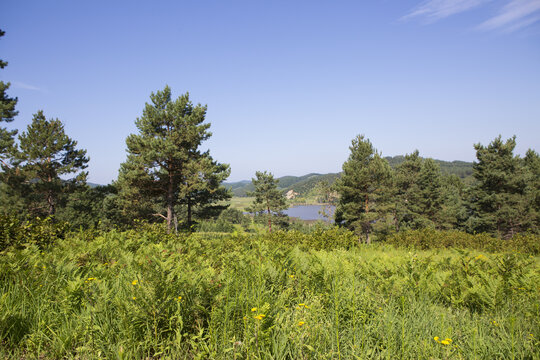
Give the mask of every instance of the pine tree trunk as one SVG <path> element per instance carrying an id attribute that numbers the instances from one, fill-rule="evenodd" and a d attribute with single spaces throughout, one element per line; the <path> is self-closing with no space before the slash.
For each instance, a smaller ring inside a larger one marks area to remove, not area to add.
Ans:
<path id="1" fill-rule="evenodd" d="M 172 173 L 169 173 L 169 179 L 167 197 L 167 233 L 171 233 L 172 228 L 173 224 L 173 220 L 175 216 L 174 211 L 174 192 L 172 178 Z"/>
<path id="2" fill-rule="evenodd" d="M 187 222 L 189 230 L 190 231 L 191 231 L 192 217 L 192 205 L 188 198 L 187 205 Z"/>
<path id="3" fill-rule="evenodd" d="M 268 220 L 269 232 L 273 231 L 272 230 L 271 218 L 271 214 L 269 206 L 267 208 L 268 216 Z"/>
<path id="4" fill-rule="evenodd" d="M 48 213 L 49 216 L 53 216 L 55 212 L 54 200 L 53 195 L 53 191 L 49 189 L 47 192 L 47 202 L 49 206 Z M 48 177 L 48 181 L 50 187 L 52 182 L 52 177 L 49 173 Z M 50 163 L 50 158 L 49 161 Z"/>
<path id="5" fill-rule="evenodd" d="M 47 193 L 47 202 L 49 207 L 48 211 L 48 215 L 51 216 L 52 216 L 55 214 L 55 210 L 54 201 L 52 190 L 49 190 Z"/>
<path id="6" fill-rule="evenodd" d="M 370 244 L 370 235 L 369 228 L 370 226 L 369 219 L 366 225 L 366 244 Z M 367 193 L 365 196 L 365 213 L 368 214 L 369 212 L 369 198 Z"/>

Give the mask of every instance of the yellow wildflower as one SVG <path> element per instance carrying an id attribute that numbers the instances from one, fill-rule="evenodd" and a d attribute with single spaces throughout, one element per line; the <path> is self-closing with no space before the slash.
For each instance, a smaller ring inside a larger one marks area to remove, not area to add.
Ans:
<path id="1" fill-rule="evenodd" d="M 86 280 L 90 281 L 95 280 L 95 278 L 91 277 Z"/>
<path id="2" fill-rule="evenodd" d="M 443 339 L 445 340 L 439 341 L 440 338 L 437 336 L 436 335 L 433 339 L 437 342 L 444 345 L 450 345 L 448 344 L 452 343 L 452 339 L 448 338 Z"/>
<path id="3" fill-rule="evenodd" d="M 133 280 L 132 283 L 132 285 L 137 285 L 138 281 L 139 280 Z"/>
<path id="4" fill-rule="evenodd" d="M 288 276 L 291 278 L 292 279 L 296 276 L 292 274 Z"/>
<path id="5" fill-rule="evenodd" d="M 136 297 L 131 298 L 134 300 L 136 300 Z"/>
<path id="6" fill-rule="evenodd" d="M 182 298 L 182 296 L 178 296 L 177 299 L 177 301 L 180 301 Z"/>
<path id="7" fill-rule="evenodd" d="M 262 320 L 265 316 L 264 314 L 259 314 L 256 316 L 253 317 L 258 320 Z"/>
<path id="8" fill-rule="evenodd" d="M 256 312 L 257 311 L 257 307 L 253 307 L 251 310 L 252 312 Z"/>
<path id="9" fill-rule="evenodd" d="M 298 323 L 298 327 L 299 325 L 300 327 L 304 325 L 306 323 L 303 321 L 299 321 Z"/>

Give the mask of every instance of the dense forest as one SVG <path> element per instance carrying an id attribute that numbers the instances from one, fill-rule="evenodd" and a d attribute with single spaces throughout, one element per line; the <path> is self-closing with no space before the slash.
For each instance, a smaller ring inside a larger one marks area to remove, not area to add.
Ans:
<path id="1" fill-rule="evenodd" d="M 9 83 L 0 83 L 0 357 L 7 358 L 227 359 L 478 358 L 509 358 L 532 359 L 540 357 L 540 155 L 532 148 L 523 156 L 514 154 L 517 139 L 497 137 L 487 145 L 475 144 L 475 163 L 440 161 L 422 157 L 417 150 L 403 156 L 384 157 L 363 134 L 352 139 L 349 156 L 339 174 L 312 174 L 275 179 L 270 171 L 257 171 L 251 181 L 226 184 L 231 168 L 200 147 L 211 136 L 205 105 L 193 104 L 188 92 L 174 99 L 168 86 L 151 94 L 135 124 L 138 131 L 126 138 L 127 159 L 120 165 L 117 179 L 107 186 L 87 183 L 89 156 L 65 131 L 63 123 L 38 109 L 26 129 L 10 130 L 3 125 L 17 120 L 17 98 L 8 96 Z M 290 219 L 281 212 L 290 205 L 284 194 L 289 192 L 336 208 L 333 221 L 310 223 Z M 249 197 L 248 213 L 229 207 L 233 195 Z M 0 69 L 8 64 L 0 60 Z"/>

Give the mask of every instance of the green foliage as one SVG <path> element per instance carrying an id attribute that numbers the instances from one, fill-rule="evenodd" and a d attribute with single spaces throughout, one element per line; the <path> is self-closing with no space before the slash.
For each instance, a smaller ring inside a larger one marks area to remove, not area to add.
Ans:
<path id="1" fill-rule="evenodd" d="M 476 183 L 469 191 L 471 214 L 468 225 L 471 230 L 479 232 L 489 232 L 505 238 L 509 238 L 518 232 L 529 230 L 538 231 L 539 215 L 535 208 L 538 182 L 538 172 L 534 175 L 534 166 L 526 166 L 527 162 L 512 153 L 516 145 L 515 136 L 503 142 L 500 135 L 486 147 L 479 144 L 475 145 L 478 162 L 474 164 L 474 176 Z M 527 163 L 535 163 L 532 159 Z"/>
<path id="2" fill-rule="evenodd" d="M 25 190 L 23 194 L 31 214 L 51 216 L 55 214 L 58 203 L 63 195 L 71 191 L 76 187 L 86 183 L 87 172 L 80 172 L 86 168 L 89 160 L 86 156 L 86 150 L 76 149 L 77 142 L 68 137 L 64 131 L 64 125 L 57 119 L 47 120 L 42 110 L 33 115 L 32 122 L 19 137 L 19 148 L 18 157 L 21 162 L 20 167 L 24 180 Z M 60 178 L 70 174 L 77 174 L 72 179 L 68 180 Z"/>
<path id="3" fill-rule="evenodd" d="M 473 172 L 473 163 L 469 162 L 461 161 L 456 160 L 451 162 L 440 160 L 433 160 L 438 164 L 442 171 L 443 175 L 455 175 L 462 179 L 466 179 L 470 178 Z M 407 156 L 398 155 L 393 157 L 389 156 L 385 157 L 388 162 L 392 168 L 397 168 L 405 161 Z"/>
<path id="4" fill-rule="evenodd" d="M 15 109 L 18 99 L 9 97 L 6 91 L 10 88 L 10 83 L 5 83 L 0 80 L 0 122 L 11 122 L 18 113 Z M 17 130 L 6 130 L 8 129 L 0 126 L 0 167 L 5 170 L 9 165 L 9 161 L 13 151 L 14 151 L 14 138 L 17 133 Z M 7 66 L 7 62 L 0 60 L 0 70 Z M 0 29 L 0 37 L 4 36 L 5 32 Z"/>
<path id="5" fill-rule="evenodd" d="M 228 192 L 219 187 L 221 183 L 230 173 L 229 166 L 213 161 L 208 152 L 202 153 L 198 149 L 202 142 L 210 137 L 209 123 L 204 123 L 207 110 L 206 106 L 192 104 L 187 93 L 172 101 L 170 88 L 166 86 L 163 91 L 151 94 L 151 103 L 146 103 L 142 116 L 135 121 L 140 134 L 131 134 L 126 140 L 128 155 L 127 161 L 121 165 L 118 183 L 119 191 L 119 204 L 125 217 L 138 216 L 159 216 L 166 219 L 169 232 L 177 221 L 175 206 L 182 201 L 187 205 L 187 226 L 191 225 L 191 212 L 193 206 L 215 202 L 229 198 Z M 166 211 L 166 216 L 161 213 Z"/>
<path id="6" fill-rule="evenodd" d="M 50 216 L 43 219 L 39 218 L 35 218 L 30 221 L 22 221 L 17 217 L 13 215 L 0 215 L 0 256 L 7 250 L 12 249 L 25 248 L 31 246 L 36 246 L 40 249 L 44 249 L 52 245 L 57 241 L 64 238 L 69 229 L 69 223 L 61 222 L 54 221 Z"/>
<path id="7" fill-rule="evenodd" d="M 270 223 L 273 229 L 285 230 L 289 229 L 291 221 L 290 217 L 288 215 L 281 213 L 269 213 L 260 212 L 253 215 L 253 222 L 262 226 L 267 227 Z"/>
<path id="8" fill-rule="evenodd" d="M 282 190 L 285 192 L 292 190 L 301 196 L 307 196 L 319 182 L 324 181 L 328 182 L 329 184 L 333 184 L 337 178 L 339 178 L 340 174 L 336 173 L 323 174 L 311 173 L 301 176 L 285 176 L 278 178 L 278 189 Z M 225 185 L 232 190 L 234 196 L 241 197 L 245 197 L 248 193 L 253 191 L 254 187 L 252 183 L 248 181 L 242 181 L 238 182 L 228 183 Z"/>
<path id="9" fill-rule="evenodd" d="M 228 205 L 223 205 L 224 201 L 229 200 L 232 196 L 229 190 L 221 184 L 230 174 L 230 168 L 228 164 L 219 164 L 210 157 L 209 153 L 205 153 L 196 161 L 191 162 L 186 169 L 187 176 L 179 194 L 179 202 L 185 209 L 187 221 L 186 224 L 189 228 L 192 222 L 192 218 L 195 213 L 195 218 L 204 219 L 212 218 L 216 216 L 226 209 Z"/>
<path id="10" fill-rule="evenodd" d="M 490 253 L 467 250 L 410 251 L 383 245 L 357 246 L 355 234 L 340 227 L 308 234 L 278 231 L 261 235 L 221 234 L 167 235 L 165 226 L 141 223 L 136 230 L 124 232 L 83 231 L 56 240 L 55 246 L 41 250 L 33 245 L 8 249 L 0 258 L 0 355 L 5 358 L 187 358 L 213 359 L 392 358 L 414 359 L 443 358 L 536 358 L 540 356 L 539 290 L 540 272 L 538 258 L 514 253 Z"/>
<path id="11" fill-rule="evenodd" d="M 235 226 L 232 223 L 219 218 L 215 220 L 203 220 L 197 224 L 197 231 L 202 232 L 214 232 L 231 233 L 236 230 Z"/>
<path id="12" fill-rule="evenodd" d="M 386 243 L 404 247 L 411 247 L 424 250 L 442 248 L 451 248 L 472 249 L 495 252 L 498 251 L 517 251 L 534 255 L 540 255 L 540 235 L 529 233 L 524 233 L 518 234 L 509 239 L 502 239 L 487 233 L 473 234 L 468 234 L 461 231 L 453 230 L 442 231 L 431 228 L 424 228 L 417 230 L 408 230 L 393 234 L 386 238 Z"/>
<path id="13" fill-rule="evenodd" d="M 266 212 L 269 229 L 269 231 L 272 231 L 272 212 L 278 213 L 287 208 L 286 200 L 283 193 L 277 187 L 278 181 L 274 179 L 273 175 L 271 173 L 256 171 L 256 178 L 251 179 L 255 190 L 247 195 L 255 197 L 253 204 L 248 211 L 255 213 Z"/>
<path id="14" fill-rule="evenodd" d="M 388 186 L 391 179 L 391 170 L 388 164 L 380 155 L 368 139 L 365 139 L 363 135 L 359 135 L 351 142 L 349 159 L 343 164 L 343 172 L 342 176 L 335 185 L 340 197 L 336 213 L 336 220 L 338 224 L 343 222 L 346 227 L 365 236 L 365 243 L 370 243 L 370 235 L 376 227 L 383 227 L 386 219 L 387 207 Z"/>
<path id="15" fill-rule="evenodd" d="M 444 201 L 443 181 L 439 165 L 432 159 L 424 159 L 419 156 L 419 152 L 416 151 L 409 155 L 406 155 L 404 161 L 396 167 L 394 177 L 393 202 L 395 203 L 394 208 L 394 221 L 396 230 L 415 229 L 427 227 L 443 227 L 442 212 Z"/>
<path id="16" fill-rule="evenodd" d="M 76 188 L 67 198 L 65 202 L 65 206 L 58 210 L 56 217 L 59 221 L 63 221 L 69 223 L 73 229 L 83 229 L 94 228 L 99 226 L 110 227 L 115 225 L 110 221 L 114 219 L 114 214 L 110 214 L 110 210 L 107 206 L 107 203 L 117 192 L 115 187 L 111 185 L 105 186 L 97 186 L 91 187 L 87 185 Z M 118 221 L 118 226 L 122 223 Z"/>

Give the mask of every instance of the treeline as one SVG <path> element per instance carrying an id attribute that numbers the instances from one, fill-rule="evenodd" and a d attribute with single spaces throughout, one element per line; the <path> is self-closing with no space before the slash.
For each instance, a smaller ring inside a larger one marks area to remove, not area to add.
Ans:
<path id="1" fill-rule="evenodd" d="M 473 163 L 469 162 L 461 161 L 457 160 L 453 161 L 446 161 L 434 159 L 434 160 L 439 166 L 443 174 L 452 175 L 452 174 L 456 175 L 462 179 L 464 179 L 472 175 L 473 169 Z M 384 157 L 388 162 L 392 168 L 395 168 L 402 164 L 406 160 L 406 156 L 402 155 L 395 156 L 388 156 Z"/>
<path id="2" fill-rule="evenodd" d="M 172 101 L 170 87 L 151 95 L 151 102 L 146 104 L 141 117 L 135 121 L 140 133 L 129 135 L 126 141 L 128 158 L 120 167 L 118 179 L 108 186 L 89 186 L 86 182 L 88 172 L 84 171 L 89 161 L 85 150 L 77 148 L 77 142 L 67 135 L 60 120 L 46 118 L 42 111 L 36 112 L 30 125 L 15 139 L 17 131 L 3 131 L 3 142 L 10 145 L 2 148 L 2 161 L 0 205 L 3 214 L 14 216 L 20 219 L 52 217 L 56 220 L 70 223 L 74 228 L 113 227 L 127 228 L 132 226 L 135 219 L 156 222 L 165 220 L 170 231 L 180 226 L 191 227 L 195 218 L 203 219 L 217 216 L 226 206 L 221 203 L 230 198 L 230 192 L 221 185 L 230 174 L 230 166 L 215 161 L 208 152 L 199 151 L 200 144 L 210 137 L 209 124 L 205 123 L 206 107 L 201 105 L 193 105 L 187 93 Z M 16 104 L 17 99 L 10 99 L 12 106 Z"/>
<path id="3" fill-rule="evenodd" d="M 333 190 L 338 193 L 336 222 L 356 232 L 364 241 L 370 243 L 372 234 L 380 238 L 396 232 L 429 228 L 444 230 L 456 229 L 472 233 L 488 233 L 506 239 L 522 232 L 538 233 L 540 228 L 540 157 L 536 151 L 529 149 L 523 158 L 514 154 L 516 143 L 515 136 L 503 142 L 500 135 L 488 145 L 475 144 L 477 162 L 473 164 L 472 174 L 473 180 L 468 186 L 456 175 L 445 175 L 436 161 L 421 158 L 418 151 L 406 155 L 401 163 L 393 168 L 365 136 L 361 135 L 353 139 L 348 160 L 344 163 L 342 176 L 329 191 Z"/>
<path id="4" fill-rule="evenodd" d="M 85 170 L 89 161 L 86 150 L 77 148 L 77 142 L 66 134 L 62 122 L 57 119 L 47 119 L 41 109 L 34 114 L 31 124 L 20 134 L 15 130 L 0 127 L 0 212 L 20 219 L 49 217 L 68 222 L 75 227 L 130 227 L 135 219 L 145 219 L 152 222 L 165 220 L 169 232 L 180 225 L 191 227 L 194 217 L 210 217 L 220 213 L 226 207 L 219 204 L 232 196 L 221 184 L 230 174 L 229 165 L 216 162 L 208 151 L 200 151 L 200 144 L 211 136 L 209 130 L 210 124 L 205 122 L 207 107 L 200 104 L 195 105 L 190 101 L 188 93 L 172 100 L 170 87 L 152 94 L 141 115 L 135 122 L 139 133 L 129 135 L 126 141 L 128 157 L 120 167 L 118 179 L 109 186 L 90 187 L 86 182 L 88 174 Z M 0 82 L 0 123 L 13 121 L 17 115 L 16 106 L 18 99 L 8 96 L 9 83 Z M 8 64 L 0 60 L 0 69 Z"/>
<path id="5" fill-rule="evenodd" d="M 209 219 L 219 222 L 199 227 L 206 230 L 232 230 L 235 223 L 247 228 L 243 213 L 226 208 L 232 192 L 223 185 L 230 173 L 230 167 L 213 159 L 209 151 L 200 151 L 201 144 L 211 136 L 210 124 L 205 122 L 207 107 L 200 104 L 194 105 L 186 93 L 173 100 L 170 87 L 166 86 L 163 90 L 152 94 L 141 115 L 135 122 L 138 132 L 126 137 L 127 159 L 120 166 L 118 179 L 108 186 L 89 186 L 86 181 L 88 174 L 85 170 L 89 161 L 86 150 L 78 148 L 77 142 L 67 135 L 60 119 L 47 119 L 42 110 L 34 114 L 31 124 L 22 133 L 0 126 L 0 213 L 21 220 L 48 217 L 69 223 L 74 228 L 130 228 L 138 220 L 166 223 L 168 232 L 184 228 L 193 230 L 196 223 Z M 429 228 L 441 230 L 461 230 L 470 233 L 487 233 L 506 239 L 522 232 L 538 233 L 540 228 L 540 156 L 531 148 L 523 158 L 514 154 L 516 137 L 503 141 L 500 136 L 487 145 L 475 144 L 477 160 L 471 168 L 464 162 L 443 163 L 420 157 L 418 150 L 403 157 L 384 158 L 364 136 L 358 136 L 353 141 L 341 175 L 333 184 L 334 176 L 316 184 L 310 175 L 305 180 L 306 186 L 316 190 L 318 202 L 336 203 L 335 222 L 353 231 L 367 243 L 374 236 L 381 240 L 391 233 Z M 252 207 L 256 222 L 267 223 L 271 227 L 273 214 L 287 207 L 277 182 L 269 172 L 258 172 L 250 185 L 256 199 Z M 0 123 L 13 121 L 17 115 L 17 98 L 8 96 L 9 83 L 0 82 Z M 273 222 L 276 227 L 290 228 L 288 219 L 278 215 Z M 282 185 L 293 185 L 291 177 L 282 179 Z M 8 64 L 0 60 L 0 69 Z"/>

